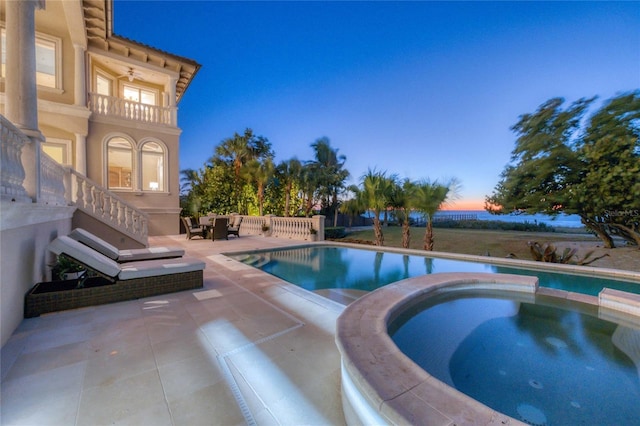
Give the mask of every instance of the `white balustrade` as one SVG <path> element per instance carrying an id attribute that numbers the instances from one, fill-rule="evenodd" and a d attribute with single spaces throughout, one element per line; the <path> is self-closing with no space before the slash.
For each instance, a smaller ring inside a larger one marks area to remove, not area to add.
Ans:
<path id="1" fill-rule="evenodd" d="M 117 117 L 135 121 L 153 124 L 161 124 L 165 125 L 176 126 L 177 122 L 172 118 L 176 115 L 171 111 L 177 109 L 174 107 L 166 107 L 151 105 L 111 96 L 102 95 L 95 93 L 89 93 L 89 109 L 93 112 L 100 115 Z"/>
<path id="2" fill-rule="evenodd" d="M 2 199 L 25 202 L 32 201 L 23 186 L 25 174 L 21 159 L 22 153 L 22 149 L 26 144 L 31 143 L 29 138 L 24 134 L 2 115 L 0 115 L 0 142 L 1 147 L 0 162 L 0 195 Z"/>
<path id="3" fill-rule="evenodd" d="M 40 158 L 40 183 L 40 202 L 53 205 L 67 205 L 71 203 L 81 210 L 145 245 L 148 241 L 148 215 L 128 203 L 111 192 L 72 169 L 62 166 L 42 151 Z M 26 202 L 33 202 L 24 188 L 25 170 L 22 164 L 22 150 L 25 145 L 32 143 L 31 139 L 0 114 L 0 173 L 1 177 L 0 188 L 0 195 L 3 200 Z M 97 103 L 102 108 L 108 108 L 110 103 L 103 99 Z M 154 117 L 157 112 L 142 110 L 147 117 Z"/>
<path id="4" fill-rule="evenodd" d="M 41 196 L 41 201 L 47 204 L 56 205 L 67 205 L 67 201 L 65 197 L 65 187 L 64 183 L 67 172 L 66 168 L 58 163 L 45 153 L 41 151 L 40 164 L 40 174 Z"/>
<path id="5" fill-rule="evenodd" d="M 148 238 L 148 215 L 139 210 L 105 188 L 92 181 L 74 170 L 70 170 L 71 177 L 72 181 L 71 185 L 77 191 L 70 191 L 76 195 L 72 200 L 78 208 L 93 217 L 109 225 L 132 238 L 146 245 Z"/>
<path id="6" fill-rule="evenodd" d="M 279 217 L 271 215 L 265 216 L 243 216 L 242 222 L 240 228 L 240 235 L 263 235 L 278 238 L 282 238 L 305 241 L 324 240 L 324 216 L 315 216 L 311 218 L 291 217 Z"/>
<path id="7" fill-rule="evenodd" d="M 265 218 L 261 216 L 243 216 L 240 229 L 240 235 L 259 235 L 263 233 L 263 226 L 265 223 Z"/>

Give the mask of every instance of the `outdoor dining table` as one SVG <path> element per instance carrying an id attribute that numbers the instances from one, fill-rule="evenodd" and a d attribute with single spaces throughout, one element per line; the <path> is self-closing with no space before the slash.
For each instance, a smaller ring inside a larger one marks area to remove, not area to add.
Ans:
<path id="1" fill-rule="evenodd" d="M 213 232 L 214 222 L 216 218 L 225 218 L 228 216 L 220 215 L 214 216 L 201 216 L 199 219 L 199 224 L 203 230 L 203 238 L 209 238 L 213 239 Z"/>
<path id="2" fill-rule="evenodd" d="M 201 216 L 199 219 L 199 224 L 200 226 L 203 230 L 203 238 L 208 238 L 211 232 L 211 230 L 213 226 L 213 222 L 215 218 L 215 216 Z"/>

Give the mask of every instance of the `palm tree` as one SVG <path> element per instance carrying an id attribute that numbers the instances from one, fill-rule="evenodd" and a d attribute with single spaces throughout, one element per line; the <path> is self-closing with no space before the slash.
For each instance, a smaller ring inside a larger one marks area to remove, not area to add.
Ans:
<path id="1" fill-rule="evenodd" d="M 344 188 L 344 183 L 349 175 L 349 171 L 343 168 L 347 157 L 343 155 L 338 155 L 338 149 L 333 149 L 328 138 L 324 137 L 316 140 L 311 146 L 315 151 L 315 160 L 308 163 L 313 169 L 314 167 L 318 180 L 318 190 L 321 197 L 322 205 L 326 208 L 328 213 L 333 214 L 334 218 L 334 226 L 337 226 L 337 222 L 339 202 L 338 198 L 339 194 Z"/>
<path id="2" fill-rule="evenodd" d="M 416 184 L 408 179 L 405 179 L 402 184 L 398 183 L 395 185 L 391 194 L 390 202 L 390 206 L 395 210 L 396 216 L 402 227 L 402 244 L 403 248 L 410 248 L 410 214 L 412 210 L 414 198 L 414 193 L 416 188 Z"/>
<path id="3" fill-rule="evenodd" d="M 291 194 L 295 182 L 300 179 L 302 168 L 302 164 L 298 159 L 294 157 L 279 164 L 276 169 L 279 176 L 282 179 L 285 193 L 285 198 L 284 217 L 290 217 L 290 210 Z"/>
<path id="4" fill-rule="evenodd" d="M 259 216 L 263 216 L 264 196 L 264 190 L 269 180 L 273 177 L 275 168 L 273 162 L 269 157 L 262 162 L 256 159 L 250 160 L 243 168 L 241 174 L 251 181 L 256 184 L 256 197 L 258 201 L 259 212 Z"/>
<path id="5" fill-rule="evenodd" d="M 340 205 L 339 210 L 342 213 L 348 215 L 349 219 L 349 227 L 353 227 L 353 218 L 365 212 L 366 208 L 362 201 L 362 197 L 360 194 L 360 189 L 355 185 L 351 185 L 346 189 L 354 194 L 354 196 L 346 200 Z"/>
<path id="6" fill-rule="evenodd" d="M 319 179 L 317 169 L 309 164 L 305 164 L 302 168 L 299 181 L 300 185 L 300 190 L 302 202 L 302 210 L 307 218 L 309 217 L 313 208 L 316 203 L 315 199 L 315 195 L 317 191 Z"/>
<path id="7" fill-rule="evenodd" d="M 185 169 L 180 171 L 181 175 L 180 200 L 181 207 L 185 213 L 189 213 L 189 215 L 197 218 L 199 216 L 202 205 L 202 199 L 203 179 L 201 173 L 193 169 Z"/>
<path id="8" fill-rule="evenodd" d="M 442 208 L 446 201 L 456 196 L 458 191 L 458 183 L 456 179 L 452 179 L 445 184 L 442 184 L 437 181 L 430 182 L 429 180 L 424 180 L 416 185 L 413 200 L 415 209 L 423 213 L 427 222 L 424 240 L 424 250 L 432 251 L 434 246 L 433 231 L 433 218 L 437 212 Z"/>
<path id="9" fill-rule="evenodd" d="M 387 208 L 396 179 L 395 175 L 387 177 L 384 172 L 369 169 L 367 173 L 362 178 L 362 188 L 361 194 L 363 205 L 372 210 L 374 215 L 373 220 L 375 240 L 376 245 L 380 246 L 384 246 L 384 238 L 380 218 L 381 212 Z"/>
<path id="10" fill-rule="evenodd" d="M 247 128 L 242 136 L 235 132 L 233 137 L 225 139 L 215 149 L 214 156 L 209 159 L 209 162 L 213 164 L 225 164 L 232 167 L 234 176 L 234 187 L 235 197 L 239 212 L 242 212 L 241 198 L 242 188 L 242 167 L 250 161 L 256 159 L 261 161 L 267 158 L 273 158 L 274 155 L 271 149 L 271 145 L 266 138 L 254 135 L 252 129 Z"/>

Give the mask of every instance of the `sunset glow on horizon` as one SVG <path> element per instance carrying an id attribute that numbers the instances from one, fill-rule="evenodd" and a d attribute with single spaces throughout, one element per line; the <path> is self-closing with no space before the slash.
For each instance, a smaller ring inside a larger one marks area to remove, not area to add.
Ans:
<path id="1" fill-rule="evenodd" d="M 463 199 L 455 200 L 445 204 L 441 210 L 446 211 L 473 211 L 484 210 L 484 199 L 477 200 Z"/>

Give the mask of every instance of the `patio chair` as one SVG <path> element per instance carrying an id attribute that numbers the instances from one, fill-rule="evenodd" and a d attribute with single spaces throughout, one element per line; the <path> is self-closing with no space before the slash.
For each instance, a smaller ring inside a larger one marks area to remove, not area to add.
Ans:
<path id="1" fill-rule="evenodd" d="M 228 227 L 228 223 L 229 219 L 226 217 L 216 217 L 213 223 L 213 227 L 211 231 L 211 238 L 214 242 L 216 239 L 220 239 L 224 238 L 225 240 L 228 239 L 228 232 L 227 234 Z"/>
<path id="2" fill-rule="evenodd" d="M 242 216 L 238 215 L 233 215 L 229 224 L 229 226 L 227 230 L 227 235 L 234 235 L 239 238 L 239 233 L 240 227 L 242 220 Z"/>
<path id="3" fill-rule="evenodd" d="M 182 257 L 185 253 L 184 249 L 167 247 L 152 247 L 148 248 L 120 250 L 106 241 L 84 229 L 80 228 L 75 228 L 69 235 L 69 237 L 86 245 L 112 259 L 120 263 L 143 260 L 164 259 Z"/>
<path id="4" fill-rule="evenodd" d="M 210 232 L 214 222 L 216 215 L 214 214 L 210 214 L 206 216 L 200 216 L 198 221 L 200 226 L 203 230 L 203 238 L 210 238 L 209 232 Z"/>
<path id="5" fill-rule="evenodd" d="M 194 225 L 190 217 L 181 217 L 184 226 L 186 231 L 186 238 L 191 239 L 196 236 L 199 236 L 204 239 L 205 237 L 205 229 L 197 225 Z"/>
<path id="6" fill-rule="evenodd" d="M 79 288 L 70 292 L 53 292 L 35 300 L 30 299 L 25 305 L 25 313 L 27 317 L 36 316 L 43 313 L 136 299 L 180 291 L 202 288 L 205 263 L 197 259 L 186 258 L 160 259 L 131 262 L 121 264 L 97 251 L 67 236 L 59 236 L 49 244 L 48 250 L 59 256 L 63 254 L 81 264 L 89 270 L 106 279 L 106 284 L 87 288 Z M 66 297 L 61 293 L 69 293 Z"/>

